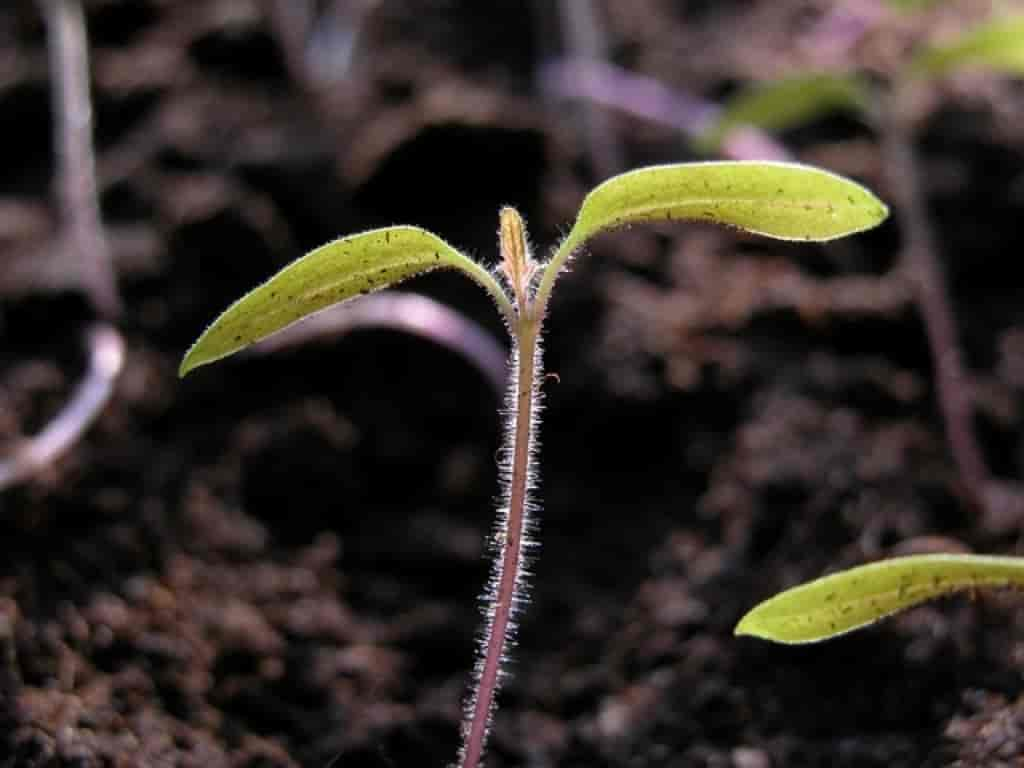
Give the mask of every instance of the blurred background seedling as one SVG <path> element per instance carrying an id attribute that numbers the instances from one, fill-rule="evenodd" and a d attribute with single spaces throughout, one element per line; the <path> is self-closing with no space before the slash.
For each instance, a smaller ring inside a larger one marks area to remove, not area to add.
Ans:
<path id="1" fill-rule="evenodd" d="M 940 246 L 926 207 L 920 168 L 914 150 L 917 128 L 924 115 L 927 89 L 941 78 L 976 69 L 1015 77 L 1024 75 L 1024 17 L 1014 15 L 993 19 L 943 43 L 933 44 L 915 53 L 887 83 L 877 84 L 857 73 L 819 72 L 757 83 L 740 90 L 694 138 L 694 147 L 705 153 L 722 153 L 736 137 L 752 129 L 773 133 L 790 130 L 839 111 L 857 115 L 872 125 L 880 138 L 885 179 L 894 205 L 894 214 L 903 229 L 903 244 L 897 267 L 898 277 L 913 289 L 931 353 L 938 404 L 965 502 L 997 528 L 1013 527 L 1024 510 L 1024 488 L 1017 482 L 994 478 L 979 444 L 974 424 L 974 395 L 949 297 L 946 275 L 939 254 Z M 926 3 L 892 3 L 908 12 Z"/>
<path id="2" fill-rule="evenodd" d="M 771 132 L 785 131 L 839 110 L 858 115 L 872 124 L 881 138 L 885 175 L 894 201 L 894 214 L 904 227 L 904 242 L 899 267 L 902 279 L 913 287 L 928 339 L 935 374 L 938 403 L 965 500 L 997 529 L 1017 525 L 1024 503 L 1021 485 L 993 478 L 974 433 L 972 380 L 966 372 L 939 251 L 938 239 L 925 205 L 921 175 L 914 148 L 917 127 L 922 118 L 927 88 L 938 79 L 977 69 L 1012 76 L 1024 76 L 1024 17 L 1012 16 L 990 21 L 944 43 L 930 46 L 914 54 L 885 88 L 858 75 L 824 73 L 756 84 L 738 93 L 695 143 L 706 152 L 720 151 L 731 133 L 750 125 Z M 1024 585 L 1024 559 L 968 554 L 931 554 L 889 559 L 839 572 L 788 589 L 755 606 L 736 624 L 735 633 L 790 644 L 822 641 L 874 623 L 880 619 L 932 599 L 962 591 Z M 924 3 L 898 3 L 902 6 L 920 6 Z"/>
<path id="3" fill-rule="evenodd" d="M 46 279 L 28 278 L 32 292 L 58 292 L 68 287 L 83 295 L 97 319 L 82 335 L 85 352 L 85 372 L 53 419 L 36 433 L 13 440 L 0 458 L 0 491 L 25 483 L 49 469 L 74 446 L 99 417 L 113 395 L 125 362 L 125 342 L 121 331 L 122 305 L 113 255 L 100 210 L 100 185 L 95 154 L 88 34 L 81 0 L 37 0 L 46 25 L 57 172 L 55 180 L 59 228 L 49 247 L 57 254 L 53 274 L 32 265 Z M 427 296 L 391 296 L 386 299 L 375 297 L 360 305 L 359 310 L 328 313 L 296 331 L 283 335 L 267 350 L 287 346 L 298 346 L 360 330 L 385 328 L 412 334 L 452 349 L 477 368 L 492 386 L 501 392 L 505 375 L 500 363 L 503 353 L 496 339 L 464 315 Z M 283 30 L 292 29 L 303 9 L 301 3 L 281 5 L 279 21 Z M 338 48 L 332 37 L 331 54 L 336 57 L 349 47 Z M 332 26 L 325 23 L 318 28 L 325 34 Z"/>
<path id="4" fill-rule="evenodd" d="M 51 83 L 54 142 L 58 163 L 56 182 L 60 229 L 50 245 L 62 255 L 61 262 L 66 280 L 87 299 L 97 319 L 82 336 L 86 353 L 86 372 L 63 407 L 45 427 L 33 435 L 17 440 L 0 460 L 0 491 L 30 480 L 67 453 L 95 421 L 112 396 L 124 363 L 124 342 L 117 324 L 121 314 L 121 305 L 112 258 L 100 214 L 93 143 L 93 124 L 88 43 L 81 0 L 38 0 L 45 19 Z"/>

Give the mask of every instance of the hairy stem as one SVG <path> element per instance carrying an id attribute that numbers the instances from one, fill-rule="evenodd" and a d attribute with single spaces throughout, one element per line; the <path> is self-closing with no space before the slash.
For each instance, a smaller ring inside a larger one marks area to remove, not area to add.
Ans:
<path id="1" fill-rule="evenodd" d="M 528 311 L 521 315 L 514 327 L 516 343 L 514 358 L 515 374 L 509 393 L 510 418 L 507 425 L 506 456 L 501 470 L 506 474 L 505 505 L 496 535 L 497 551 L 491 590 L 487 602 L 487 619 L 481 657 L 476 669 L 477 679 L 467 709 L 463 727 L 463 745 L 460 757 L 461 768 L 478 768 L 486 742 L 496 693 L 502 680 L 502 666 L 515 622 L 515 617 L 521 597 L 524 547 L 530 509 L 529 493 L 533 477 L 532 464 L 532 446 L 537 405 L 537 383 L 541 366 L 539 341 L 540 319 Z"/>

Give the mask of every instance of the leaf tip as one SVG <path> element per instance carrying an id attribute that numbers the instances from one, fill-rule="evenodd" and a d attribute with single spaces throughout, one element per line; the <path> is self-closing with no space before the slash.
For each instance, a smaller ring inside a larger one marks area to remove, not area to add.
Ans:
<path id="1" fill-rule="evenodd" d="M 862 212 L 859 221 L 855 223 L 845 232 L 838 233 L 834 238 L 850 234 L 855 234 L 867 231 L 879 226 L 890 217 L 890 208 L 886 203 L 865 186 L 847 179 L 850 184 L 854 184 L 858 189 L 858 193 L 851 194 L 847 198 L 852 208 L 859 208 Z"/>
<path id="2" fill-rule="evenodd" d="M 733 632 L 734 636 L 743 636 L 756 637 L 760 639 L 771 640 L 776 639 L 765 633 L 764 628 L 760 626 L 755 614 L 757 609 L 754 609 L 745 614 L 735 626 Z"/>
<path id="3" fill-rule="evenodd" d="M 873 200 L 875 207 L 874 213 L 876 218 L 874 225 L 879 225 L 887 219 L 890 215 L 890 210 L 888 205 L 872 193 L 870 193 Z"/>
<path id="4" fill-rule="evenodd" d="M 195 369 L 216 361 L 231 354 L 243 345 L 239 345 L 226 351 L 218 349 L 215 343 L 211 344 L 210 331 L 217 325 L 216 321 L 213 326 L 205 330 L 186 352 L 182 359 L 178 369 L 178 379 L 183 379 Z"/>
<path id="5" fill-rule="evenodd" d="M 193 370 L 203 364 L 204 361 L 197 359 L 195 344 L 186 353 L 182 359 L 178 369 L 178 375 L 179 379 L 183 379 Z"/>

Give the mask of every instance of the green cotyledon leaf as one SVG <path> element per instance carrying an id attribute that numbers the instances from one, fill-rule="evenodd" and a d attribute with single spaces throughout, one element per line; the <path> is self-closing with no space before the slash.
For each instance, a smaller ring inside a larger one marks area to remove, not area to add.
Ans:
<path id="1" fill-rule="evenodd" d="M 910 75 L 936 76 L 963 69 L 986 69 L 1019 76 L 1024 75 L 1024 15 L 1012 15 L 988 22 L 968 31 L 950 42 L 929 47 L 914 58 L 909 67 Z"/>
<path id="2" fill-rule="evenodd" d="M 601 232 L 633 224 L 654 221 L 685 220 L 717 223 L 778 239 L 814 241 L 830 240 L 875 227 L 888 216 L 888 208 L 865 187 L 836 174 L 810 166 L 793 163 L 750 161 L 713 161 L 648 167 L 618 175 L 599 185 L 585 198 L 574 225 L 546 268 L 539 292 L 545 299 L 555 275 L 583 242 Z"/>
<path id="3" fill-rule="evenodd" d="M 753 636 L 785 644 L 811 643 L 828 639 L 871 624 L 885 617 L 928 600 L 958 592 L 984 588 L 1024 587 L 1024 558 L 976 555 L 933 554 L 900 557 L 861 566 L 826 576 L 782 592 L 756 606 L 742 618 L 735 628 L 735 634 Z"/>
<path id="4" fill-rule="evenodd" d="M 461 269 L 488 290 L 502 306 L 507 300 L 490 273 L 432 233 L 413 226 L 394 226 L 343 237 L 317 248 L 290 264 L 227 308 L 203 333 L 184 356 L 178 374 L 183 376 L 196 367 L 221 359 L 325 307 L 380 289 L 429 270 L 446 267 Z"/>

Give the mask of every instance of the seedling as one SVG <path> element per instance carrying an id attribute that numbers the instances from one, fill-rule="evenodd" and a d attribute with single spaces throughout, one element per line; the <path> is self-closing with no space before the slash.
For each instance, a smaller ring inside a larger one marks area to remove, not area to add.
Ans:
<path id="1" fill-rule="evenodd" d="M 462 725 L 463 744 L 459 758 L 463 768 L 476 768 L 481 760 L 503 672 L 501 665 L 522 604 L 523 552 L 527 545 L 528 519 L 538 508 L 530 493 L 537 485 L 535 438 L 539 423 L 538 403 L 542 373 L 541 338 L 548 305 L 557 278 L 580 248 L 596 234 L 636 223 L 677 220 L 713 222 L 784 240 L 826 241 L 873 227 L 887 217 L 887 208 L 868 190 L 845 178 L 812 167 L 778 163 L 712 162 L 649 167 L 619 175 L 598 186 L 585 198 L 572 229 L 546 262 L 534 260 L 521 216 L 511 207 L 502 208 L 499 219 L 500 263 L 492 270 L 480 265 L 432 233 L 413 226 L 395 226 L 343 237 L 310 252 L 231 305 L 198 339 L 181 362 L 180 374 L 227 356 L 327 306 L 375 291 L 435 268 L 452 268 L 464 273 L 489 293 L 503 317 L 512 340 L 511 381 L 507 397 L 507 418 L 501 462 L 502 494 L 493 541 L 495 557 L 484 609 L 485 631 Z"/>
<path id="2" fill-rule="evenodd" d="M 983 70 L 1017 76 L 1024 75 L 1024 16 L 1009 16 L 984 23 L 943 44 L 928 46 L 915 53 L 890 82 L 889 93 L 885 93 L 865 77 L 854 72 L 817 72 L 756 83 L 742 89 L 722 107 L 716 119 L 707 124 L 693 142 L 697 150 L 707 153 L 718 151 L 732 130 L 751 126 L 773 132 L 786 131 L 836 112 L 856 113 L 872 121 L 884 121 L 887 112 L 900 111 L 900 102 L 908 96 L 903 91 L 923 82 L 970 70 Z"/>
<path id="3" fill-rule="evenodd" d="M 114 322 L 122 309 L 115 274 L 100 214 L 93 143 L 87 32 L 81 2 L 74 0 L 46 0 L 40 4 L 45 14 L 52 81 L 56 153 L 59 167 L 58 184 L 63 230 L 57 238 L 58 250 L 66 250 L 80 273 L 75 282 L 83 291 L 102 320 L 91 327 L 85 337 L 90 369 L 59 413 L 41 431 L 18 442 L 13 451 L 0 458 L 0 492 L 31 479 L 68 452 L 95 421 L 114 393 L 115 385 L 124 365 L 124 341 Z"/>
<path id="4" fill-rule="evenodd" d="M 875 125 L 881 137 L 882 165 L 891 189 L 891 195 L 904 232 L 904 244 L 898 267 L 902 277 L 915 291 L 933 361 L 938 401 L 953 459 L 968 503 L 995 521 L 1008 518 L 1009 507 L 1024 508 L 1024 496 L 1019 489 L 992 476 L 976 437 L 972 420 L 972 397 L 963 383 L 968 380 L 952 308 L 948 299 L 944 271 L 938 256 L 937 238 L 928 218 L 913 141 L 921 104 L 916 92 L 922 85 L 958 72 L 980 70 L 1017 76 L 1024 75 L 1024 16 L 1012 15 L 986 22 L 945 43 L 929 46 L 918 52 L 892 77 L 886 90 L 853 73 L 816 74 L 758 84 L 738 94 L 694 144 L 706 153 L 720 147 L 734 129 L 752 125 L 769 130 L 785 130 L 835 110 L 855 111 Z"/>
<path id="5" fill-rule="evenodd" d="M 747 122 L 773 129 L 790 127 L 834 108 L 858 110 L 879 124 L 890 183 L 907 232 L 903 260 L 906 273 L 913 276 L 935 366 L 938 396 L 953 456 L 973 505 L 990 512 L 1006 504 L 1008 497 L 1020 504 L 1019 492 L 993 481 L 972 430 L 969 395 L 964 391 L 962 355 L 956 336 L 954 319 L 945 294 L 945 279 L 936 255 L 935 236 L 926 215 L 912 145 L 912 90 L 924 82 L 963 70 L 978 69 L 1024 76 L 1024 17 L 1012 16 L 985 23 L 942 45 L 929 47 L 916 54 L 896 77 L 888 94 L 871 96 L 869 84 L 854 75 L 824 75 L 761 85 L 739 96 L 705 138 L 710 147 L 736 125 Z M 973 555 L 932 555 L 900 558 L 875 563 L 820 578 L 781 593 L 756 606 L 738 623 L 735 632 L 783 643 L 815 642 L 843 634 L 935 597 L 979 587 L 1024 586 L 1024 559 Z M 801 98 L 793 100 L 794 81 L 804 86 Z"/>

